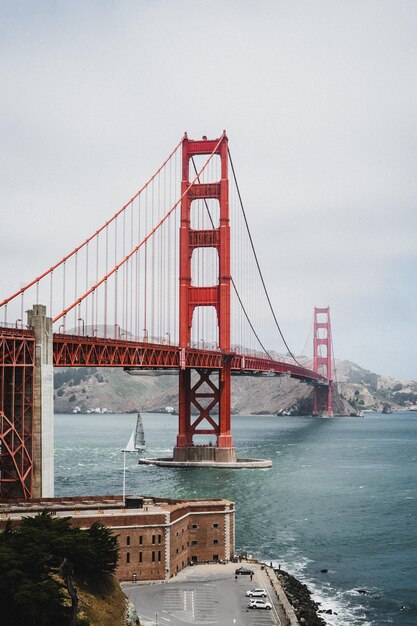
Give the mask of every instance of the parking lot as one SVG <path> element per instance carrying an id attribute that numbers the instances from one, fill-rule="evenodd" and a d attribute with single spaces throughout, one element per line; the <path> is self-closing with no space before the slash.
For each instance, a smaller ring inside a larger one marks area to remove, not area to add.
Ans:
<path id="1" fill-rule="evenodd" d="M 235 570 L 240 564 L 229 563 L 224 565 L 218 564 L 198 565 L 186 568 L 175 577 L 166 582 L 148 583 L 122 583 L 123 589 L 136 608 L 142 623 L 146 626 L 184 626 L 184 624 L 217 624 L 221 626 L 237 625 L 242 626 L 268 626 L 273 625 L 286 626 L 287 620 L 278 605 L 277 599 L 266 572 L 259 564 L 243 564 L 254 570 L 253 580 L 247 575 L 241 575 L 235 578 Z M 271 603 L 272 610 L 248 608 L 249 598 L 244 594 L 252 588 L 264 588 L 267 594 L 266 601 Z"/>

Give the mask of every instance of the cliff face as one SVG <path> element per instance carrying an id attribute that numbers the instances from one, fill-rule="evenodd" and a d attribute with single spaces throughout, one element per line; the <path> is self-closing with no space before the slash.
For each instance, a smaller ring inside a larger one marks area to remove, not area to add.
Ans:
<path id="1" fill-rule="evenodd" d="M 106 408 L 109 412 L 133 412 L 138 410 L 148 412 L 164 411 L 166 406 L 172 406 L 178 410 L 178 376 L 159 376 L 142 374 L 138 376 L 132 376 L 126 373 L 120 368 L 69 368 L 56 371 L 54 383 L 55 412 L 66 413 L 76 410 L 83 412 Z M 409 403 L 417 403 L 417 382 L 401 381 L 378 375 L 347 361 L 339 361 L 335 364 L 337 368 L 338 384 L 334 392 L 334 408 L 336 414 L 349 414 L 357 410 L 369 409 L 382 410 L 385 405 L 394 410 Z M 311 414 L 312 404 L 312 387 L 287 377 L 257 377 L 235 376 L 232 381 L 232 412 L 240 414 Z"/>
<path id="2" fill-rule="evenodd" d="M 359 410 L 368 409 L 382 411 L 384 408 L 388 410 L 398 410 L 417 403 L 417 382 L 413 381 L 401 380 L 373 373 L 349 361 L 341 361 L 336 363 L 337 369 L 337 375 L 339 383 L 339 390 L 342 396 L 352 405 Z"/>

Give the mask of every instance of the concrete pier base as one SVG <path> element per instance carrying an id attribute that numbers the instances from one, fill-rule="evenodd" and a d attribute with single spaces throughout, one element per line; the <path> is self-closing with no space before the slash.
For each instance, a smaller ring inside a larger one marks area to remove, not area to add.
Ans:
<path id="1" fill-rule="evenodd" d="M 272 461 L 268 459 L 242 458 L 237 458 L 235 448 L 220 448 L 205 446 L 197 446 L 185 448 L 174 448 L 174 453 L 173 457 L 158 458 L 139 458 L 139 464 L 157 465 L 162 467 L 195 468 L 207 467 L 233 469 L 254 468 L 267 468 L 272 466 Z"/>
<path id="2" fill-rule="evenodd" d="M 222 448 L 215 446 L 190 446 L 188 447 L 175 447 L 173 451 L 173 461 L 180 462 L 193 462 L 234 463 L 236 462 L 236 450 L 234 447 L 226 448 Z"/>

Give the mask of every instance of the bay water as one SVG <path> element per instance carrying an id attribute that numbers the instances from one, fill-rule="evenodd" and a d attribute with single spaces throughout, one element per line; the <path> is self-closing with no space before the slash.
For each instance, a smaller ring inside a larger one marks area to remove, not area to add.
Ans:
<path id="1" fill-rule="evenodd" d="M 417 413 L 407 412 L 392 415 L 366 414 L 365 418 L 344 418 L 324 419 L 308 417 L 233 416 L 233 438 L 239 457 L 271 458 L 274 466 L 266 469 L 164 468 L 137 464 L 137 454 L 127 454 L 127 493 L 162 497 L 183 498 L 225 497 L 236 502 L 236 552 L 243 551 L 285 569 L 306 583 L 323 609 L 330 609 L 337 614 L 324 616 L 331 626 L 417 626 Z M 134 414 L 100 415 L 55 415 L 55 495 L 60 496 L 122 494 L 123 456 L 121 450 L 126 444 L 137 419 Z M 170 456 L 176 439 L 178 417 L 166 414 L 142 414 L 148 457 Z"/>

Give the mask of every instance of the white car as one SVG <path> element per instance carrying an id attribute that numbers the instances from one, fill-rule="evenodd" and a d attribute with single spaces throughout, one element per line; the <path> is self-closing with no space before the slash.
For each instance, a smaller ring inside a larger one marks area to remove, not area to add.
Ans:
<path id="1" fill-rule="evenodd" d="M 265 589 L 261 588 L 257 588 L 250 590 L 246 591 L 246 597 L 258 597 L 265 598 L 267 597 L 267 593 Z"/>
<path id="2" fill-rule="evenodd" d="M 251 599 L 248 604 L 248 608 L 255 609 L 266 609 L 271 610 L 272 606 L 270 602 L 264 600 L 252 599 Z"/>

